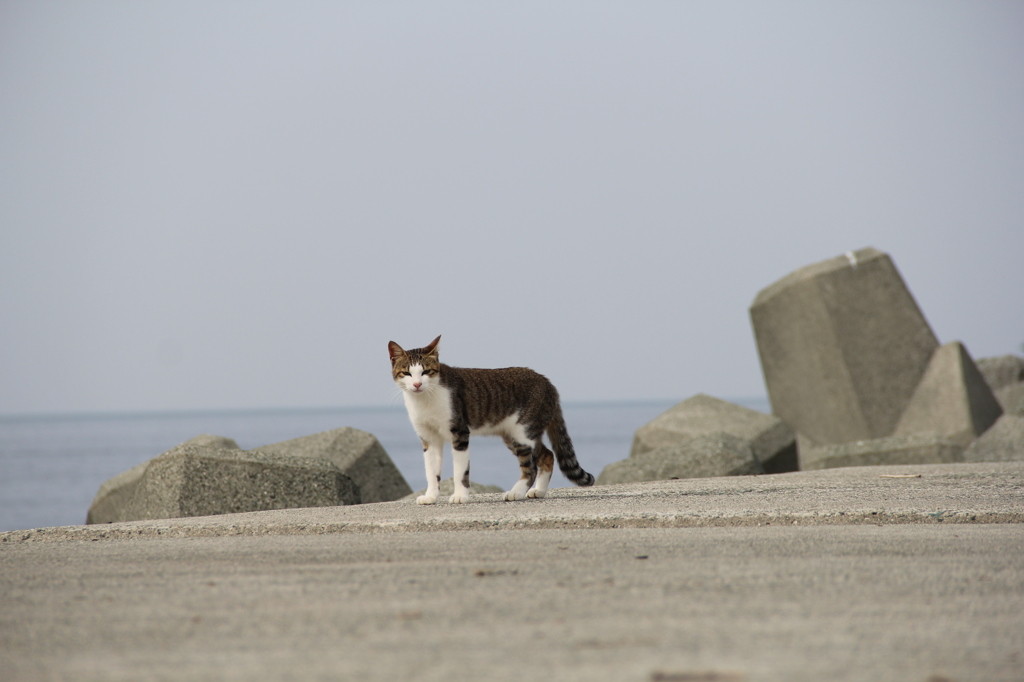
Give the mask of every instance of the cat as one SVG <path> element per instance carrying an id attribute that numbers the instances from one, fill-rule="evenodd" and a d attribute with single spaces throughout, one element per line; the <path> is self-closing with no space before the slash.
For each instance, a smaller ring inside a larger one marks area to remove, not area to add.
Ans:
<path id="1" fill-rule="evenodd" d="M 438 499 L 444 442 L 452 443 L 454 493 L 449 499 L 449 503 L 466 503 L 469 499 L 469 435 L 499 435 L 519 461 L 521 478 L 502 498 L 507 501 L 546 497 L 556 456 L 561 472 L 579 486 L 591 486 L 596 479 L 579 465 L 563 417 L 557 391 L 546 377 L 528 368 L 474 369 L 451 367 L 438 360 L 439 336 L 425 347 L 407 351 L 392 340 L 388 345 L 393 378 L 402 392 L 410 420 L 423 446 L 427 485 L 427 491 L 416 499 L 419 504 L 434 504 Z M 541 442 L 544 432 L 548 435 L 555 455 Z"/>

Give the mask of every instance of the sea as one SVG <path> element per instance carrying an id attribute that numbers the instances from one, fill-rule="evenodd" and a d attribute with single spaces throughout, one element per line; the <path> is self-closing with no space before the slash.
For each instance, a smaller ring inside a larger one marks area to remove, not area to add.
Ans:
<path id="1" fill-rule="evenodd" d="M 422 449 L 402 405 L 395 406 L 322 409 L 0 416 L 0 531 L 84 524 L 91 503 L 102 482 L 202 433 L 233 438 L 244 450 L 347 426 L 366 431 L 376 436 L 414 491 L 425 487 Z M 608 464 L 628 456 L 635 431 L 678 401 L 656 400 L 618 403 L 565 403 L 562 410 L 581 465 L 596 476 Z M 518 477 L 518 462 L 497 437 L 480 437 L 471 440 L 471 469 L 473 482 L 510 488 Z M 735 403 L 764 412 L 770 411 L 766 398 L 732 399 Z M 551 487 L 572 486 L 556 469 Z M 444 477 L 451 476 L 450 452 L 446 447 Z"/>

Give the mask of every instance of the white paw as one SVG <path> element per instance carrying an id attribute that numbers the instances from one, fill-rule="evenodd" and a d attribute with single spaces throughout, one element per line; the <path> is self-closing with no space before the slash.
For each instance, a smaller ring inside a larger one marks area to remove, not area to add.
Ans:
<path id="1" fill-rule="evenodd" d="M 531 488 L 526 495 L 527 498 L 536 499 L 544 498 L 546 495 L 546 491 L 542 491 L 536 488 Z"/>
<path id="2" fill-rule="evenodd" d="M 521 492 L 514 489 L 503 494 L 503 499 L 506 501 L 514 501 L 521 500 L 525 499 L 525 495 Z"/>
<path id="3" fill-rule="evenodd" d="M 449 499 L 449 503 L 454 504 L 463 504 L 468 503 L 469 499 L 469 495 L 468 491 L 462 491 L 454 493 Z"/>
<path id="4" fill-rule="evenodd" d="M 425 494 L 417 497 L 416 501 L 418 504 L 427 505 L 436 503 L 437 499 L 437 495 L 429 495 Z"/>

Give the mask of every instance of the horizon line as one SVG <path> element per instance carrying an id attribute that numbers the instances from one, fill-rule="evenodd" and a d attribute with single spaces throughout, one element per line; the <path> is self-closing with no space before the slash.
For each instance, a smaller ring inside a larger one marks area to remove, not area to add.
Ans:
<path id="1" fill-rule="evenodd" d="M 383 410 L 406 411 L 402 403 L 390 404 L 331 406 L 296 406 L 217 408 L 178 408 L 133 410 L 127 409 L 10 412 L 0 414 L 0 422 L 25 420 L 84 419 L 206 416 L 213 415 L 235 415 L 321 413 L 353 411 L 370 411 Z M 669 403 L 675 404 L 688 398 L 656 398 L 593 400 L 567 400 L 561 403 L 566 407 L 603 407 Z M 721 398 L 726 401 L 769 403 L 767 394 Z"/>

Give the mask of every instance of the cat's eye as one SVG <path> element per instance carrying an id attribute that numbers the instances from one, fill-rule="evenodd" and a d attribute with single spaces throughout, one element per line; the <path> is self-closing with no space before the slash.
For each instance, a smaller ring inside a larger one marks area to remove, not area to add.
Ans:
<path id="1" fill-rule="evenodd" d="M 411 376 L 410 372 L 406 371 L 402 371 L 397 374 L 400 376 Z"/>

